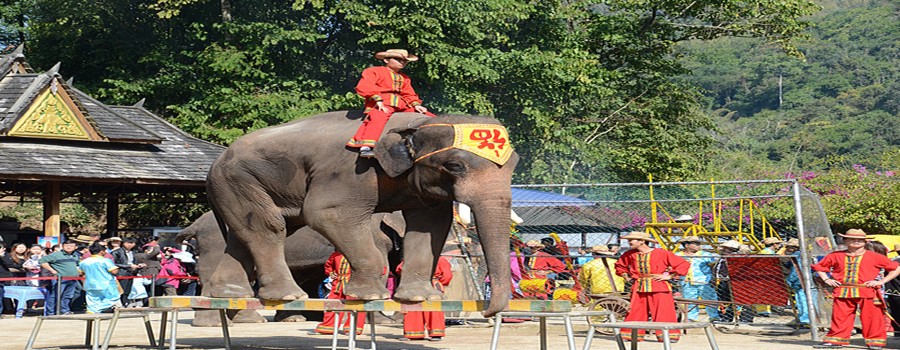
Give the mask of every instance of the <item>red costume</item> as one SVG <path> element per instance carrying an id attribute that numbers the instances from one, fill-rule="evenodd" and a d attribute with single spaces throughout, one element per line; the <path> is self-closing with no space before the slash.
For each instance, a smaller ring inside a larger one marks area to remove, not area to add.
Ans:
<path id="1" fill-rule="evenodd" d="M 651 314 L 654 322 L 677 322 L 677 319 L 671 284 L 667 281 L 657 281 L 652 278 L 665 274 L 685 276 L 691 267 L 689 262 L 669 251 L 662 249 L 653 249 L 646 253 L 642 253 L 634 248 L 624 253 L 615 264 L 616 274 L 622 276 L 628 274 L 634 281 L 629 311 L 624 321 L 648 321 Z M 669 335 L 674 342 L 680 338 L 680 330 L 672 330 Z M 643 338 L 644 330 L 639 330 L 639 341 Z M 661 339 L 662 331 L 657 331 L 657 338 Z M 630 334 L 630 330 L 622 329 L 623 334 Z"/>
<path id="2" fill-rule="evenodd" d="M 865 251 L 861 256 L 852 256 L 843 251 L 837 251 L 829 254 L 817 264 L 812 265 L 813 271 L 830 273 L 834 279 L 842 283 L 842 286 L 835 288 L 833 294 L 834 300 L 830 330 L 822 342 L 838 345 L 849 345 L 849 339 L 854 326 L 855 313 L 859 308 L 863 334 L 867 347 L 886 347 L 886 330 L 884 312 L 881 306 L 877 306 L 874 302 L 875 298 L 881 299 L 881 290 L 864 286 L 865 282 L 876 280 L 882 269 L 886 271 L 892 271 L 900 267 L 898 263 L 890 260 L 886 256 L 870 251 Z"/>
<path id="3" fill-rule="evenodd" d="M 403 323 L 404 337 L 410 339 L 424 339 L 426 328 L 428 331 L 428 335 L 434 339 L 440 338 L 445 336 L 445 318 L 443 312 L 435 311 L 410 311 L 405 314 Z M 445 258 L 439 256 L 437 265 L 432 279 L 432 283 L 436 289 L 443 292 L 445 287 L 449 284 L 452 278 L 451 265 Z M 402 272 L 402 263 L 397 268 L 398 274 Z"/>
<path id="4" fill-rule="evenodd" d="M 363 71 L 362 76 L 356 87 L 357 94 L 366 99 L 364 111 L 368 116 L 351 140 L 346 144 L 350 147 L 374 147 L 391 115 L 395 112 L 415 112 L 414 107 L 422 104 L 422 102 L 412 87 L 409 77 L 403 73 L 395 72 L 385 66 L 369 67 Z M 375 106 L 378 101 L 382 101 L 389 112 L 382 112 Z M 429 112 L 427 115 L 434 117 L 435 115 Z"/>
<path id="5" fill-rule="evenodd" d="M 325 273 L 333 278 L 331 282 L 332 289 L 327 297 L 329 299 L 347 299 L 343 292 L 344 286 L 349 279 L 351 274 L 351 268 L 348 260 L 340 253 L 336 251 L 327 260 L 325 266 Z M 334 334 L 334 324 L 335 312 L 325 311 L 323 321 L 315 327 L 315 331 L 321 334 Z M 348 330 L 350 319 L 349 314 L 341 312 L 338 316 L 338 322 L 343 324 L 342 329 L 346 333 Z M 359 312 L 357 317 L 356 328 L 357 334 L 362 334 L 366 316 L 364 312 Z"/>

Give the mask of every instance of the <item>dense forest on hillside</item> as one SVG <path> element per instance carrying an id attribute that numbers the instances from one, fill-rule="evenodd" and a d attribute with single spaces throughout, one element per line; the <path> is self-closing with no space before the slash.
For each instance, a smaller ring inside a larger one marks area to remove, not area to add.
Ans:
<path id="1" fill-rule="evenodd" d="M 707 109 L 718 127 L 721 159 L 711 164 L 710 174 L 725 178 L 757 177 L 764 174 L 845 169 L 857 163 L 872 169 L 899 170 L 897 150 L 900 145 L 900 20 L 896 1 L 843 1 L 824 3 L 825 9 L 813 17 L 808 39 L 798 44 L 798 49 L 805 55 L 803 60 L 787 57 L 776 47 L 755 39 L 723 38 L 708 42 L 681 45 L 682 63 L 691 73 L 684 76 L 686 83 L 701 88 Z"/>

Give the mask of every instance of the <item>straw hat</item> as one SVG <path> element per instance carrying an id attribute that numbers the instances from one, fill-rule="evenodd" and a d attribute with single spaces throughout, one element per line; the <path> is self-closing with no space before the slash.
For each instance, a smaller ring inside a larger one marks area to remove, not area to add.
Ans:
<path id="1" fill-rule="evenodd" d="M 90 236 L 86 235 L 79 235 L 76 237 L 69 240 L 80 243 L 91 243 L 92 241 Z"/>
<path id="2" fill-rule="evenodd" d="M 107 239 L 108 243 L 110 241 L 120 241 L 121 243 L 122 239 L 123 238 L 118 237 L 111 237 Z"/>
<path id="3" fill-rule="evenodd" d="M 528 240 L 530 241 L 526 242 L 526 246 L 534 248 L 538 247 L 542 248 L 545 246 L 538 240 Z"/>
<path id="4" fill-rule="evenodd" d="M 893 250 L 890 251 L 894 252 L 900 252 L 900 244 L 894 244 Z"/>
<path id="5" fill-rule="evenodd" d="M 784 243 L 783 241 L 776 237 L 769 237 L 767 238 L 766 238 L 762 241 L 763 245 L 767 245 L 779 243 Z"/>
<path id="6" fill-rule="evenodd" d="M 873 238 L 871 236 L 867 236 L 865 232 L 863 230 L 857 229 L 850 229 L 845 233 L 847 234 L 838 234 L 842 237 L 846 238 L 865 239 L 869 239 Z"/>
<path id="7" fill-rule="evenodd" d="M 621 239 L 629 240 L 634 239 L 647 241 L 651 242 L 655 242 L 656 240 L 649 233 L 643 232 L 635 231 L 633 232 L 629 232 L 626 236 L 622 236 Z"/>
<path id="8" fill-rule="evenodd" d="M 796 238 L 790 238 L 785 244 L 786 247 L 794 247 L 799 248 L 800 246 L 799 240 Z"/>
<path id="9" fill-rule="evenodd" d="M 735 240 L 729 240 L 720 244 L 720 246 L 729 248 L 734 250 L 738 250 L 741 248 L 741 244 Z"/>
<path id="10" fill-rule="evenodd" d="M 699 237 L 695 236 L 687 236 L 680 239 L 679 239 L 677 243 L 683 243 L 681 244 L 688 243 L 701 243 L 702 241 Z"/>
<path id="11" fill-rule="evenodd" d="M 395 58 L 404 59 L 410 62 L 416 61 L 420 58 L 412 54 L 409 54 L 407 50 L 403 49 L 388 49 L 388 50 L 376 53 L 374 58 L 378 59 Z"/>
<path id="12" fill-rule="evenodd" d="M 590 248 L 590 252 L 594 253 L 595 254 L 608 255 L 612 255 L 613 254 L 607 246 L 602 244 L 600 245 L 596 245 Z"/>

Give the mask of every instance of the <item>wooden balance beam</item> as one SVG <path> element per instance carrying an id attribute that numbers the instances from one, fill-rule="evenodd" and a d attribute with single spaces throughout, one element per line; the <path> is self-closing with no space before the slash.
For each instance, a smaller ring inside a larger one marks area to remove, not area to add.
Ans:
<path id="1" fill-rule="evenodd" d="M 485 310 L 490 301 L 478 300 L 453 300 L 427 301 L 415 303 L 403 303 L 391 300 L 361 301 L 357 300 L 311 299 L 287 301 L 279 300 L 265 300 L 254 298 L 220 298 L 177 296 L 151 297 L 149 303 L 151 308 L 195 309 L 210 310 L 273 310 L 350 312 L 350 324 L 355 324 L 358 312 L 402 311 L 477 312 Z M 559 314 L 572 312 L 572 305 L 571 301 L 547 300 L 511 300 L 505 311 L 521 313 L 548 313 Z M 375 349 L 375 334 L 374 315 L 370 313 L 370 330 L 372 349 Z M 354 350 L 356 345 L 356 332 L 350 331 L 348 349 Z M 337 349 L 337 331 L 333 334 L 332 349 Z M 226 348 L 230 348 L 230 335 L 224 331 Z M 170 345 L 174 346 L 176 341 L 173 327 Z"/>

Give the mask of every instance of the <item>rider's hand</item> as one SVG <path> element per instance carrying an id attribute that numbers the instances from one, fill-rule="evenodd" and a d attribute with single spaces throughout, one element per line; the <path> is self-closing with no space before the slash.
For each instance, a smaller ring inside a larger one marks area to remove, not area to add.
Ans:
<path id="1" fill-rule="evenodd" d="M 385 106 L 383 101 L 380 101 L 376 102 L 376 108 L 380 111 L 385 113 L 389 113 L 390 112 L 388 108 Z"/>
<path id="2" fill-rule="evenodd" d="M 413 108 L 418 112 L 423 114 L 427 114 L 428 113 L 428 109 L 425 107 L 421 105 L 418 105 Z"/>

